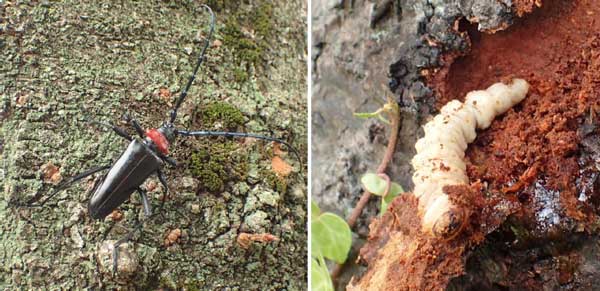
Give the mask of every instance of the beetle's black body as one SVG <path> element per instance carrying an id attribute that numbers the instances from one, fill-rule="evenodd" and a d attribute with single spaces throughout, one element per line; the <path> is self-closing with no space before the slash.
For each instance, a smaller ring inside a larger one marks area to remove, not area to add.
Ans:
<path id="1" fill-rule="evenodd" d="M 88 207 L 90 216 L 96 219 L 102 219 L 124 202 L 129 199 L 130 195 L 139 188 L 142 183 L 151 175 L 162 167 L 164 161 L 146 144 L 135 139 L 130 142 L 128 147 L 118 160 L 116 161 L 102 181 L 94 190 L 93 194 L 89 201 Z"/>
<path id="2" fill-rule="evenodd" d="M 140 139 L 134 139 L 124 130 L 113 125 L 94 122 L 109 127 L 116 133 L 130 142 L 127 148 L 112 166 L 101 166 L 86 171 L 69 179 L 60 185 L 41 202 L 38 195 L 29 200 L 27 205 L 41 207 L 54 196 L 71 184 L 95 173 L 109 169 L 108 173 L 104 177 L 93 189 L 93 193 L 88 204 L 89 215 L 93 218 L 100 219 L 104 218 L 130 198 L 133 192 L 138 191 L 141 196 L 144 210 L 146 217 L 150 217 L 152 213 L 149 200 L 146 196 L 145 190 L 140 187 L 152 174 L 156 174 L 167 192 L 169 187 L 161 170 L 165 162 L 176 167 L 176 162 L 168 156 L 168 146 L 179 136 L 208 136 L 247 137 L 256 138 L 281 143 L 287 146 L 296 156 L 300 162 L 299 153 L 288 143 L 282 140 L 265 136 L 246 133 L 231 132 L 199 131 L 177 130 L 174 125 L 177 116 L 177 112 L 194 80 L 197 72 L 204 59 L 205 54 L 214 30 L 214 14 L 208 6 L 201 5 L 211 13 L 211 25 L 209 34 L 188 82 L 170 113 L 170 119 L 157 129 L 151 129 L 145 132 L 135 119 L 126 118 L 137 133 Z M 135 230 L 140 229 L 143 222 L 139 222 L 128 235 L 115 243 L 113 250 L 113 271 L 116 272 L 119 246 L 129 240 Z"/>

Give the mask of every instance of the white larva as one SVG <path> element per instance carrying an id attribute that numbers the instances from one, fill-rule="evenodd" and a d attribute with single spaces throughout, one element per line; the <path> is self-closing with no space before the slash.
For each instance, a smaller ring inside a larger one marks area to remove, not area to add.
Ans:
<path id="1" fill-rule="evenodd" d="M 417 153 L 412 160 L 412 165 L 414 169 L 413 182 L 415 186 L 413 193 L 419 200 L 419 213 L 423 220 L 423 228 L 424 232 L 450 239 L 461 230 L 465 219 L 465 213 L 451 202 L 449 198 L 443 191 L 443 187 L 450 185 L 465 185 L 469 184 L 464 157 L 465 151 L 469 143 L 473 142 L 476 137 L 476 129 L 484 129 L 490 126 L 496 116 L 504 113 L 510 108 L 524 99 L 529 88 L 529 84 L 524 79 L 514 79 L 509 85 L 497 83 L 482 91 L 473 91 L 467 94 L 464 103 L 454 100 L 442 107 L 441 113 L 424 126 L 425 136 L 417 141 L 415 146 Z"/>

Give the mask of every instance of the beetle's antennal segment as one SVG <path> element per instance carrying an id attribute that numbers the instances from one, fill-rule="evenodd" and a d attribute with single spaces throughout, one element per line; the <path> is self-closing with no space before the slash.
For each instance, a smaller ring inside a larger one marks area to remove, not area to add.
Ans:
<path id="1" fill-rule="evenodd" d="M 255 134 L 238 132 L 232 132 L 210 131 L 197 131 L 175 130 L 176 134 L 186 136 L 216 136 L 235 137 L 239 137 L 243 138 L 246 137 L 260 139 L 279 143 L 284 145 L 292 151 L 296 157 L 300 164 L 301 170 L 303 167 L 299 152 L 292 145 L 285 141 L 280 139 Z"/>
<path id="2" fill-rule="evenodd" d="M 205 58 L 205 54 L 208 47 L 214 31 L 215 17 L 213 12 L 211 8 L 205 4 L 201 6 L 206 9 L 210 13 L 211 17 L 210 31 L 198 59 L 192 75 L 190 77 L 186 86 L 179 97 L 174 107 L 170 113 L 170 123 L 173 124 L 177 116 L 177 112 L 182 103 L 187 95 L 187 93 L 195 79 L 197 73 L 199 69 Z"/>

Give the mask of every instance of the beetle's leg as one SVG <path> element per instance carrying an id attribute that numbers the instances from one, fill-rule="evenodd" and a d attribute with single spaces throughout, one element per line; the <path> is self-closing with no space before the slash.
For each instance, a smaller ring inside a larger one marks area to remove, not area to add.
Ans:
<path id="1" fill-rule="evenodd" d="M 61 191 L 65 189 L 72 184 L 89 176 L 96 173 L 110 168 L 112 166 L 99 166 L 101 167 L 96 167 L 88 170 L 84 172 L 70 178 L 66 181 L 60 184 L 51 194 L 47 196 L 47 198 L 37 204 L 33 204 L 40 198 L 41 194 L 37 195 L 37 194 L 28 201 L 23 205 L 19 205 L 17 206 L 36 207 L 41 207 L 53 197 Z"/>
<path id="2" fill-rule="evenodd" d="M 177 163 L 176 160 L 163 154 L 158 151 L 154 152 L 164 161 L 171 165 L 171 166 L 176 167 L 177 167 Z"/>
<path id="3" fill-rule="evenodd" d="M 116 126 L 112 124 L 109 124 L 96 121 L 92 121 L 92 123 L 103 126 L 111 128 L 116 134 L 130 141 L 133 139 L 125 130 Z"/>
<path id="4" fill-rule="evenodd" d="M 169 187 L 166 180 L 166 176 L 162 170 L 160 169 L 157 170 L 157 175 L 161 183 L 165 188 L 165 194 L 168 193 L 169 189 Z"/>
<path id="5" fill-rule="evenodd" d="M 116 274 L 118 266 L 119 248 L 120 245 L 130 241 L 136 231 L 138 230 L 142 231 L 143 223 L 152 219 L 157 216 L 151 213 L 150 204 L 145 191 L 139 187 L 137 189 L 142 197 L 143 206 L 146 218 L 147 219 L 143 219 L 136 224 L 133 229 L 130 230 L 127 235 L 116 242 L 113 246 L 113 274 Z"/>
<path id="6" fill-rule="evenodd" d="M 139 136 L 143 139 L 145 138 L 145 134 L 142 128 L 139 123 L 135 119 L 131 119 L 130 122 L 132 126 L 136 131 Z"/>
<path id="7" fill-rule="evenodd" d="M 131 117 L 129 114 L 125 114 L 123 117 L 123 119 L 129 123 L 135 130 L 140 137 L 140 138 L 144 139 L 145 138 L 145 134 L 144 131 L 136 119 L 132 118 Z"/>
<path id="8" fill-rule="evenodd" d="M 118 265 L 119 250 L 119 246 L 131 240 L 132 237 L 136 230 L 141 229 L 141 227 L 143 222 L 144 221 L 140 222 L 131 230 L 129 232 L 126 236 L 117 241 L 113 246 L 113 274 L 116 274 Z"/>
<path id="9" fill-rule="evenodd" d="M 124 237 L 116 242 L 113 247 L 113 274 L 116 274 L 118 266 L 119 248 L 120 245 L 129 241 L 130 241 L 136 231 L 138 230 L 142 231 L 142 227 L 144 222 L 149 219 L 153 216 L 150 203 L 145 190 L 138 186 L 137 190 L 140 194 L 142 201 L 142 205 L 144 210 L 144 214 L 146 218 L 136 224 L 132 230 L 130 230 L 128 234 Z"/>
<path id="10" fill-rule="evenodd" d="M 279 143 L 284 145 L 291 150 L 296 157 L 300 164 L 300 168 L 303 169 L 302 163 L 299 152 L 292 145 L 287 142 L 283 140 L 271 137 L 249 133 L 235 132 L 208 131 L 195 131 L 179 130 L 175 130 L 175 134 L 186 136 L 214 136 L 237 137 L 244 138 L 246 137 L 260 139 Z"/>
<path id="11" fill-rule="evenodd" d="M 142 204 L 145 216 L 148 217 L 152 215 L 152 212 L 151 205 L 148 198 L 145 190 L 140 187 L 138 187 L 137 190 L 140 194 L 142 200 Z"/>
<path id="12" fill-rule="evenodd" d="M 161 211 L 164 206 L 169 191 L 169 187 L 166 180 L 166 177 L 164 173 L 161 169 L 158 169 L 157 172 L 158 179 L 165 189 L 163 198 L 160 205 L 159 212 Z"/>

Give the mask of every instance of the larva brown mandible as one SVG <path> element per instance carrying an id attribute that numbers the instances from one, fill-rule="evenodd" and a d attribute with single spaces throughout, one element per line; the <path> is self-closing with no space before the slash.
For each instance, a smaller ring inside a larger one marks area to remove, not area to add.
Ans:
<path id="1" fill-rule="evenodd" d="M 417 154 L 412 158 L 412 165 L 414 169 L 413 181 L 415 186 L 413 192 L 419 200 L 419 213 L 422 218 L 424 232 L 432 234 L 437 237 L 450 238 L 457 234 L 463 227 L 466 217 L 464 211 L 454 205 L 443 191 L 443 187 L 447 185 L 468 185 L 469 181 L 466 171 L 466 165 L 464 160 L 465 152 L 469 143 L 473 142 L 476 137 L 476 129 L 484 129 L 489 127 L 495 117 L 505 112 L 510 108 L 524 99 L 530 86 L 524 79 L 513 79 L 510 84 L 496 83 L 485 90 L 473 91 L 467 94 L 464 103 L 454 100 L 442 107 L 441 112 L 424 126 L 425 136 L 417 141 L 415 146 Z"/>

